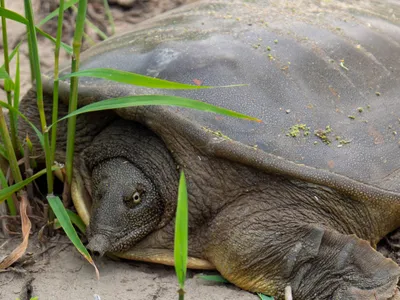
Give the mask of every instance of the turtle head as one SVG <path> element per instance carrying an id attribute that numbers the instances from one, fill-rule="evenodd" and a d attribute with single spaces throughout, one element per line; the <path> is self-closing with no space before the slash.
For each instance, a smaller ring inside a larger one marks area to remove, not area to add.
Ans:
<path id="1" fill-rule="evenodd" d="M 121 158 L 114 158 L 101 162 L 95 166 L 92 171 L 92 198 L 93 202 L 88 232 L 89 245 L 86 247 L 95 254 L 102 255 L 106 252 L 120 252 L 125 251 L 132 247 L 142 239 L 157 228 L 164 210 L 164 205 L 154 184 L 144 173 L 133 164 L 125 159 Z"/>

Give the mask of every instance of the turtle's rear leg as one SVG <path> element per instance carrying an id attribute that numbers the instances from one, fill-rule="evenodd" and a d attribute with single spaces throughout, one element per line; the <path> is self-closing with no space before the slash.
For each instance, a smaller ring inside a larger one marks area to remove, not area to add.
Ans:
<path id="1" fill-rule="evenodd" d="M 300 223 L 302 216 L 293 216 L 289 219 L 279 218 L 279 212 L 257 213 L 250 216 L 239 217 L 247 210 L 242 207 L 236 207 L 224 213 L 224 217 L 216 218 L 211 229 L 214 232 L 211 245 L 207 248 L 207 255 L 209 259 L 226 278 L 235 284 L 247 290 L 273 295 L 282 298 L 285 286 L 291 285 L 294 299 L 355 299 L 359 300 L 376 299 L 393 299 L 397 290 L 396 286 L 400 273 L 400 269 L 392 260 L 385 258 L 378 252 L 373 249 L 368 242 L 360 239 L 353 235 L 344 235 L 334 230 L 317 225 Z"/>

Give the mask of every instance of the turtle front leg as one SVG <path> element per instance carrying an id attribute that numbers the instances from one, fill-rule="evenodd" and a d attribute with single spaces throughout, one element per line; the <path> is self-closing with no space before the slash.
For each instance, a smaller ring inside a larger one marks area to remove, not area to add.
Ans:
<path id="1" fill-rule="evenodd" d="M 306 224 L 300 221 L 304 216 L 292 214 L 289 218 L 282 218 L 282 211 L 257 212 L 249 215 L 247 207 L 239 206 L 228 208 L 215 219 L 210 229 L 212 239 L 206 250 L 207 257 L 214 264 L 224 277 L 236 285 L 244 289 L 255 292 L 260 292 L 275 296 L 279 299 L 283 299 L 283 291 L 286 286 L 291 286 L 293 294 L 295 300 L 318 299 L 356 299 L 361 300 L 374 299 L 394 299 L 397 292 L 396 286 L 400 273 L 400 268 L 391 260 L 386 258 L 372 248 L 368 242 L 360 239 L 353 235 L 344 235 L 330 228 L 310 223 Z"/>

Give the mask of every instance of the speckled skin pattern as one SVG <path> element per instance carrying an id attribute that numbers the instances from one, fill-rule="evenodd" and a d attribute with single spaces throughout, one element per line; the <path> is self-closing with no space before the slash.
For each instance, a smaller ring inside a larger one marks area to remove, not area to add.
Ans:
<path id="1" fill-rule="evenodd" d="M 195 3 L 145 22 L 134 31 L 110 39 L 84 53 L 81 68 L 109 67 L 180 82 L 208 85 L 224 85 L 245 83 L 249 86 L 192 91 L 153 90 L 87 78 L 80 80 L 80 105 L 106 98 L 147 93 L 168 94 L 199 99 L 259 118 L 263 123 L 250 122 L 182 108 L 153 106 L 121 109 L 109 113 L 104 120 L 96 114 L 78 121 L 89 124 L 94 120 L 96 133 L 81 143 L 76 170 L 81 173 L 94 202 L 90 225 L 91 249 L 122 251 L 142 257 L 158 251 L 173 251 L 173 227 L 178 169 L 184 169 L 187 177 L 189 198 L 189 255 L 209 261 L 230 281 L 242 288 L 283 298 L 284 287 L 291 285 L 294 299 L 400 299 L 396 287 L 400 269 L 393 261 L 386 259 L 373 248 L 382 237 L 400 226 L 400 166 L 398 141 L 400 101 L 400 30 L 399 23 L 400 7 L 395 2 L 371 1 L 236 1 L 220 0 Z M 138 186 L 145 187 L 150 196 L 137 205 L 125 200 L 134 194 Z M 60 82 L 61 97 L 67 99 L 68 82 Z M 126 223 L 132 229 L 123 236 L 114 233 Z M 304 124 L 306 130 L 292 136 L 294 125 Z M 129 120 L 122 126 L 114 122 L 115 117 Z M 152 148 L 141 142 L 149 138 L 157 146 Z M 47 79 L 45 89 L 50 95 L 52 80 Z M 119 242 L 130 233 L 131 240 Z M 144 217 L 142 212 L 152 207 Z"/>

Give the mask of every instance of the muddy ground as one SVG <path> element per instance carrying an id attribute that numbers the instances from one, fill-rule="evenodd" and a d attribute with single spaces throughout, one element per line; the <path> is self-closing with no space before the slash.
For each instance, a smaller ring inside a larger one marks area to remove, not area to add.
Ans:
<path id="1" fill-rule="evenodd" d="M 128 261 L 115 261 L 106 258 L 96 261 L 100 272 L 100 280 L 97 280 L 92 266 L 86 262 L 65 237 L 61 231 L 53 238 L 45 243 L 40 243 L 36 233 L 31 236 L 29 249 L 25 257 L 11 268 L 4 272 L 0 272 L 0 300 L 27 299 L 27 296 L 38 296 L 39 300 L 70 299 L 84 300 L 99 299 L 103 300 L 112 299 L 137 299 L 164 300 L 177 299 L 177 291 L 178 287 L 173 267 Z M 115 21 L 117 33 L 133 29 L 136 23 L 140 21 L 193 0 L 109 0 Z M 189 271 L 186 288 L 187 294 L 185 299 L 219 299 L 240 299 L 244 300 L 257 299 L 255 295 L 240 290 L 232 285 L 219 284 L 206 282 L 194 277 L 198 272 Z M 89 1 L 88 12 L 90 19 L 110 36 L 111 31 L 106 19 L 101 1 Z M 53 45 L 47 40 L 39 38 L 42 72 L 53 70 Z M 22 96 L 31 86 L 30 82 L 29 63 L 27 57 L 27 46 L 25 42 L 21 49 L 21 92 Z M 36 20 L 39 20 L 57 7 L 58 1 L 50 0 L 33 0 L 34 9 L 36 13 Z M 25 29 L 23 25 L 9 21 L 8 25 L 9 43 L 10 47 L 14 47 L 24 36 Z M 11 252 L 21 239 L 20 234 L 15 234 L 11 240 L 2 238 L 0 233 L 0 260 L 5 255 Z M 64 42 L 70 43 L 73 33 L 74 13 L 70 11 L 64 23 Z M 23 14 L 23 0 L 9 0 L 5 2 L 7 8 Z M 44 25 L 43 29 L 55 36 L 56 19 Z M 92 39 L 97 42 L 101 40 L 90 28 L 88 31 Z M 0 94 L 0 100 L 6 99 L 5 93 L 1 89 Z M 14 77 L 15 63 L 10 66 Z M 62 60 L 68 60 L 67 54 L 63 53 Z M 86 42 L 84 46 L 88 48 L 92 42 Z"/>

